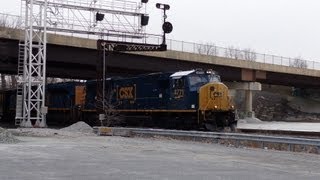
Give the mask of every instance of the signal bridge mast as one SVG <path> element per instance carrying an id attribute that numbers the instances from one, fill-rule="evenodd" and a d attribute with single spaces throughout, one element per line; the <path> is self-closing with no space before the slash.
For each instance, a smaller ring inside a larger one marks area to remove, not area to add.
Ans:
<path id="1" fill-rule="evenodd" d="M 16 115 L 15 120 L 17 126 L 26 127 L 47 127 L 46 116 L 48 109 L 45 102 L 46 69 L 47 33 L 56 33 L 64 35 L 93 38 L 94 39 L 103 39 L 107 38 L 108 41 L 117 42 L 131 42 L 140 43 L 140 48 L 142 43 L 146 43 L 148 36 L 145 32 L 145 27 L 148 23 L 149 17 L 146 13 L 146 5 L 148 0 L 131 1 L 119 0 L 29 0 L 22 0 L 21 11 L 23 17 L 23 24 L 24 32 L 22 40 L 19 44 L 18 77 L 19 76 L 17 91 L 16 106 Z M 133 48 L 132 43 L 128 47 Z"/>

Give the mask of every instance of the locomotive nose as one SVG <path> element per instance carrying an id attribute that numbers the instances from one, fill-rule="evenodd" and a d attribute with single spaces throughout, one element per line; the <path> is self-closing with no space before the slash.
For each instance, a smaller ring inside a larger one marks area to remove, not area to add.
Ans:
<path id="1" fill-rule="evenodd" d="M 199 110 L 204 111 L 208 110 L 219 111 L 226 111 L 230 110 L 231 106 L 230 101 L 228 94 L 228 88 L 222 83 L 208 83 L 200 88 L 199 91 Z"/>

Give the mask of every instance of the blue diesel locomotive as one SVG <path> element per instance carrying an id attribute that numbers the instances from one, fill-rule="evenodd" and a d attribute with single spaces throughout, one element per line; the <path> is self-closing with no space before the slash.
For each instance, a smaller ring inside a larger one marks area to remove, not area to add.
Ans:
<path id="1" fill-rule="evenodd" d="M 191 70 L 168 73 L 156 73 L 148 74 L 127 78 L 110 78 L 105 81 L 105 102 L 109 104 L 101 112 L 113 112 L 122 118 L 121 125 L 159 127 L 185 129 L 205 129 L 214 130 L 225 127 L 233 127 L 236 123 L 233 104 L 229 95 L 228 88 L 220 81 L 220 76 L 211 70 L 206 71 L 200 70 Z M 48 124 L 67 124 L 79 121 L 85 121 L 93 126 L 99 124 L 96 108 L 103 108 L 97 105 L 97 98 L 96 81 L 88 81 L 85 83 L 60 83 L 47 86 L 47 94 L 46 102 L 49 111 L 47 117 Z M 13 107 L 12 105 L 8 105 L 5 107 Z M 10 100 L 11 104 L 16 101 Z M 16 93 L 11 93 L 12 97 Z"/>

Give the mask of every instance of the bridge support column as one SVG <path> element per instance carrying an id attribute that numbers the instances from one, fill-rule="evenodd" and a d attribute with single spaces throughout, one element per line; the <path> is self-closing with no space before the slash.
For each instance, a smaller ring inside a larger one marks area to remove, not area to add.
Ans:
<path id="1" fill-rule="evenodd" d="M 245 95 L 244 102 L 245 106 L 243 112 L 241 113 L 243 117 L 243 118 L 248 117 L 254 117 L 253 106 L 252 108 L 253 95 L 253 91 L 261 91 L 261 84 L 257 82 L 226 82 L 225 84 L 227 85 L 230 90 L 243 91 L 245 91 Z"/>
<path id="2" fill-rule="evenodd" d="M 252 106 L 252 90 L 245 90 L 245 108 L 246 116 L 249 117 L 254 117 L 254 114 Z"/>

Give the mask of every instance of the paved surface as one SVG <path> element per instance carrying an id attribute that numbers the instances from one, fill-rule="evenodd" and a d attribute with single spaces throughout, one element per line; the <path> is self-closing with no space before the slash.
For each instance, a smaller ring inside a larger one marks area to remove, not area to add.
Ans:
<path id="1" fill-rule="evenodd" d="M 257 149 L 238 149 L 230 147 L 225 147 L 220 145 L 162 139 L 127 138 L 117 137 L 105 137 L 86 136 L 81 137 L 18 137 L 24 142 L 16 144 L 0 144 L 0 180 L 13 179 L 35 180 L 46 179 L 54 180 L 59 179 L 92 180 L 111 179 L 209 179 L 243 179 L 247 180 L 254 179 L 320 179 L 320 156 L 309 154 L 293 153 L 272 151 Z"/>
<path id="2" fill-rule="evenodd" d="M 315 132 L 319 133 L 320 131 L 320 123 L 313 123 L 287 122 L 247 122 L 243 121 L 243 122 L 240 120 L 237 125 L 238 130 L 239 129 L 258 130 L 272 130 L 277 131 L 281 130 L 283 131 L 302 132 Z"/>

